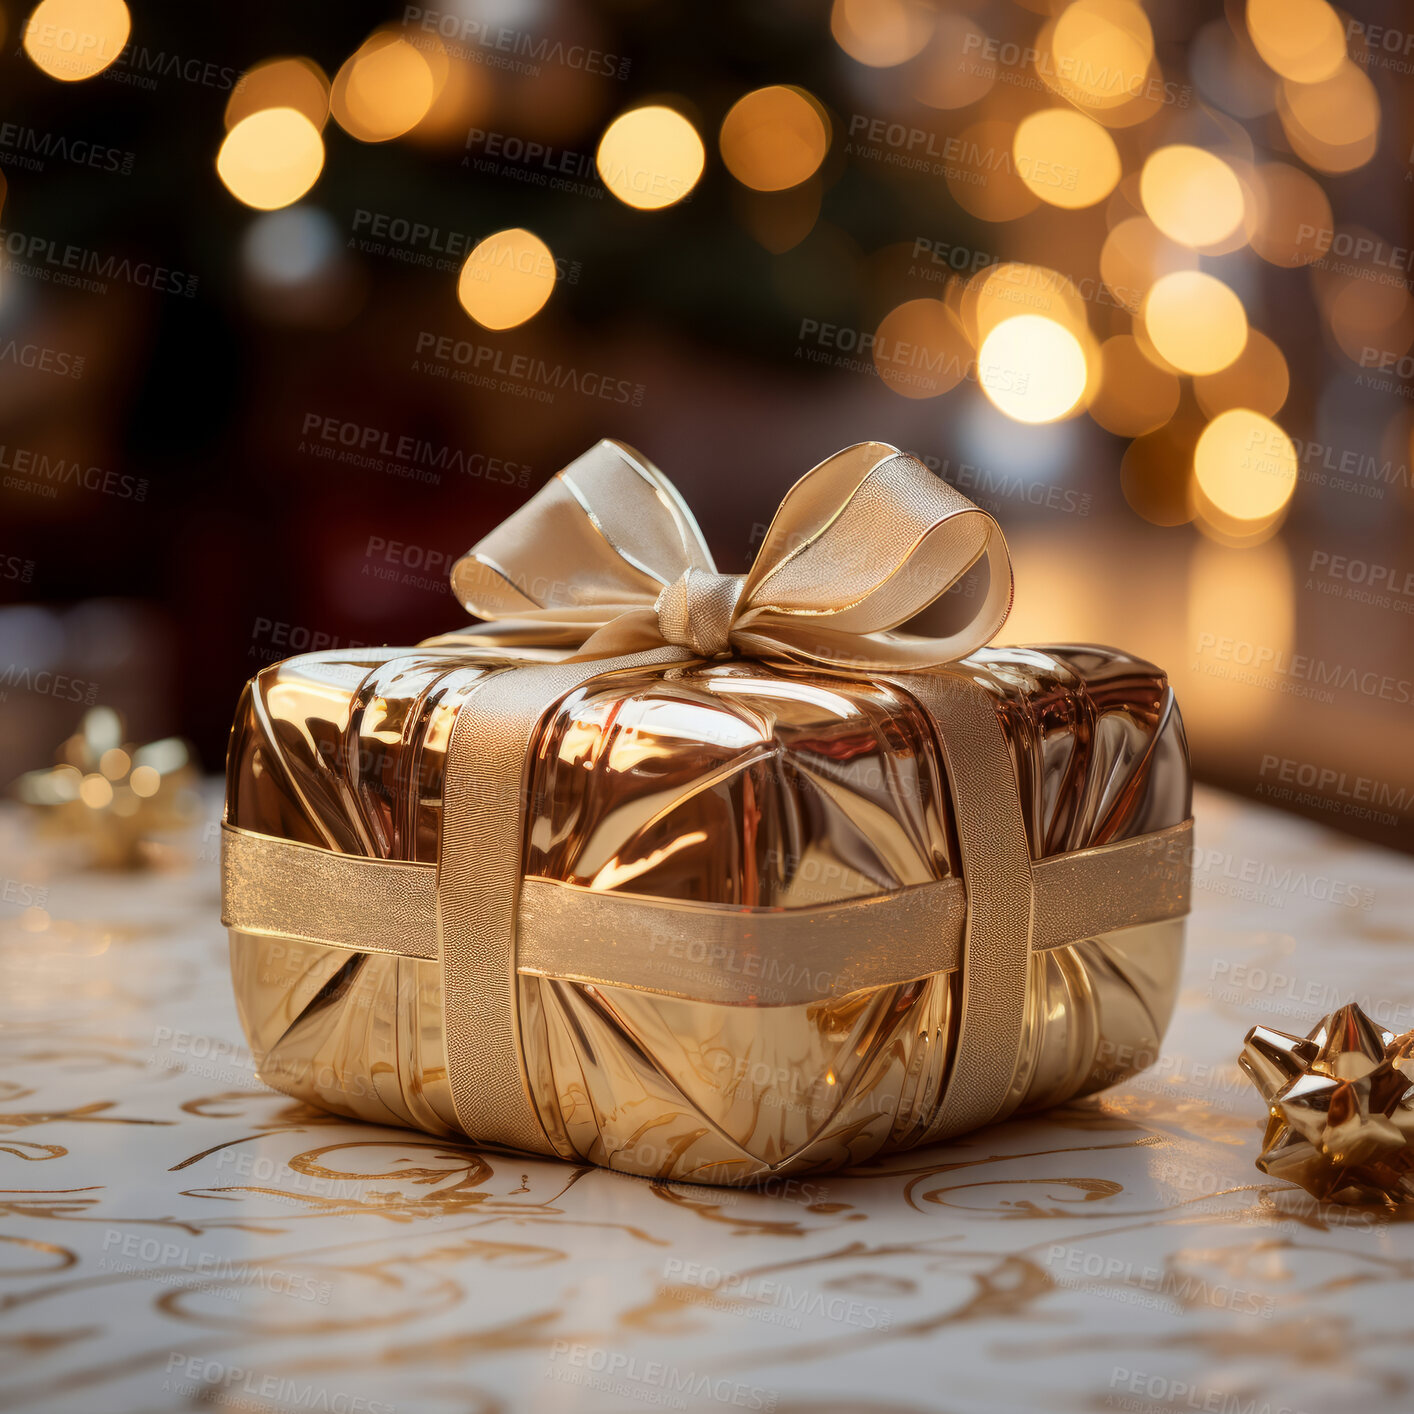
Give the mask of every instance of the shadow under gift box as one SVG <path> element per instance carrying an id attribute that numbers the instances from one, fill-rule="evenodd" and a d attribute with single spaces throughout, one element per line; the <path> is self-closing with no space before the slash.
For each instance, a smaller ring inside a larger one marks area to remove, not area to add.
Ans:
<path id="1" fill-rule="evenodd" d="M 962 875 L 949 783 L 927 712 L 897 685 L 740 659 L 644 668 L 586 684 L 546 709 L 529 756 L 524 851 L 527 902 L 556 897 L 551 885 L 658 901 L 659 907 L 607 916 L 659 931 L 633 943 L 653 965 L 647 988 L 596 984 L 593 957 L 551 975 L 523 952 L 516 957 L 523 1060 L 537 1115 L 556 1154 L 646 1176 L 729 1184 L 838 1167 L 934 1140 L 961 1011 L 959 968 L 843 992 L 809 947 L 782 959 L 693 936 L 693 907 L 720 905 L 790 911 L 870 899 Z M 487 671 L 557 656 L 544 650 L 488 649 L 453 633 L 419 647 L 310 653 L 264 670 L 248 685 L 238 711 L 228 765 L 228 823 L 241 829 L 345 854 L 436 863 L 447 747 L 458 708 Z M 1033 862 L 1154 833 L 1188 820 L 1191 790 L 1186 741 L 1171 690 L 1161 670 L 1108 648 L 986 648 L 952 666 L 988 687 L 1010 751 Z M 423 959 L 230 929 L 237 1004 L 262 1078 L 281 1091 L 342 1115 L 459 1136 L 450 1090 L 435 937 Z M 1001 1116 L 1042 1108 L 1103 1088 L 1153 1063 L 1177 993 L 1184 925 L 1182 917 L 1038 944 L 1030 956 L 1019 1059 Z M 863 977 L 891 948 L 863 905 L 847 968 Z M 734 971 L 736 1001 L 701 1001 L 713 977 Z M 1045 894 L 1038 894 L 1036 932 L 1046 933 Z"/>

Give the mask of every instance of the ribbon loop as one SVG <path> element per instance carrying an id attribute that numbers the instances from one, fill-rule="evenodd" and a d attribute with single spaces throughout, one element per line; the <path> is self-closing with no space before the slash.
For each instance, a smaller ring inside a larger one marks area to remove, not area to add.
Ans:
<path id="1" fill-rule="evenodd" d="M 466 608 L 483 619 L 505 622 L 505 635 L 553 633 L 581 661 L 671 645 L 708 657 L 731 653 L 872 671 L 928 669 L 961 658 L 992 640 L 1011 609 L 1012 577 L 1004 536 L 994 519 L 916 460 L 885 443 L 862 442 L 824 461 L 795 483 L 783 498 L 749 575 L 719 574 L 694 518 L 665 475 L 625 444 L 604 440 L 574 462 L 454 566 L 452 588 Z M 919 637 L 894 631 L 962 580 L 979 561 L 987 566 L 988 582 L 962 626 L 944 637 Z"/>

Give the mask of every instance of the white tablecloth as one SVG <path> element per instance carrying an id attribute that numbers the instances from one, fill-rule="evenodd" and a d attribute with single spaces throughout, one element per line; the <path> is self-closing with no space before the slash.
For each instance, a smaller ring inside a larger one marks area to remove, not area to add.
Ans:
<path id="1" fill-rule="evenodd" d="M 0 822 L 0 1410 L 328 1410 L 343 1414 L 520 1410 L 1031 1411 L 1407 1411 L 1414 1406 L 1414 1225 L 1317 1203 L 1254 1169 L 1264 1110 L 1234 1060 L 1251 1024 L 1301 1031 L 1352 997 L 1393 1030 L 1414 1028 L 1414 864 L 1293 819 L 1207 792 L 1197 804 L 1199 854 L 1185 985 L 1163 1054 L 1148 1072 L 1102 1097 L 869 1168 L 755 1192 L 658 1185 L 595 1170 L 484 1153 L 410 1132 L 351 1124 L 308 1111 L 256 1082 L 232 1006 L 209 831 L 195 870 L 141 875 L 63 874 L 17 816 Z"/>

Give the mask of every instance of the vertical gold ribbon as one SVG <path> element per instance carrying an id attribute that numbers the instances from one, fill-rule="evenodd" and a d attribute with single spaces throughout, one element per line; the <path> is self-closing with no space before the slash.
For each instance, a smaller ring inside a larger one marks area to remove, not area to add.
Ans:
<path id="1" fill-rule="evenodd" d="M 954 1053 L 939 1113 L 927 1132 L 930 1140 L 961 1134 L 999 1118 L 1014 1078 L 1020 1050 L 1033 931 L 1034 890 L 1022 803 L 1011 755 L 992 694 L 963 670 L 903 675 L 892 680 L 921 704 L 934 727 L 948 777 L 966 895 L 966 918 L 960 970 L 960 1016 Z"/>
<path id="2" fill-rule="evenodd" d="M 694 659 L 683 648 L 667 647 L 616 658 L 574 663 L 528 664 L 488 675 L 475 685 L 457 712 L 448 747 L 437 880 L 437 942 L 441 968 L 449 1085 L 457 1118 L 465 1132 L 475 1140 L 533 1152 L 553 1153 L 530 1092 L 522 1053 L 516 973 L 516 925 L 524 859 L 526 793 L 537 725 L 563 696 L 594 679 L 638 668 Z"/>
<path id="3" fill-rule="evenodd" d="M 438 930 L 450 1088 L 459 1123 L 476 1140 L 532 1152 L 552 1153 L 527 1080 L 519 1023 L 516 957 L 516 925 L 522 877 L 528 779 L 536 730 L 556 702 L 588 682 L 639 668 L 691 661 L 695 655 L 672 646 L 617 658 L 574 663 L 530 664 L 489 675 L 476 684 L 458 711 L 449 745 L 437 882 Z M 1034 904 L 1030 855 L 1015 774 L 992 694 L 963 672 L 935 672 L 890 678 L 918 702 L 933 723 L 949 781 L 967 903 L 960 979 L 960 1015 L 951 1067 L 931 1139 L 963 1133 L 998 1118 L 1014 1077 L 1022 1035 Z"/>

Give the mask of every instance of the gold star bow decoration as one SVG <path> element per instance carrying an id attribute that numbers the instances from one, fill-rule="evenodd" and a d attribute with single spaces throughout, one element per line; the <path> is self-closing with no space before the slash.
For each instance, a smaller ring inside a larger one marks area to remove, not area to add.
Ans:
<path id="1" fill-rule="evenodd" d="M 46 834 L 76 845 L 88 864 L 106 869 L 138 869 L 162 862 L 163 853 L 157 836 L 189 828 L 200 815 L 199 776 L 191 746 L 180 738 L 166 738 L 140 746 L 125 740 L 123 719 L 109 707 L 96 707 L 86 712 L 76 733 L 60 744 L 54 767 L 28 772 L 14 783 L 14 795 L 38 817 Z"/>
<path id="2" fill-rule="evenodd" d="M 1414 1031 L 1399 1036 L 1381 1027 L 1353 1002 L 1328 1015 L 1305 1038 L 1258 1026 L 1249 1031 L 1239 1063 L 1265 1099 L 1269 1118 L 1257 1167 L 1272 1177 L 1296 1183 L 1323 1202 L 1382 1203 L 1391 1208 L 1414 1198 Z"/>

